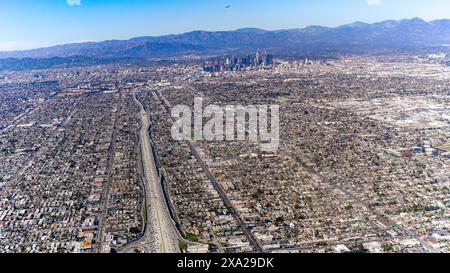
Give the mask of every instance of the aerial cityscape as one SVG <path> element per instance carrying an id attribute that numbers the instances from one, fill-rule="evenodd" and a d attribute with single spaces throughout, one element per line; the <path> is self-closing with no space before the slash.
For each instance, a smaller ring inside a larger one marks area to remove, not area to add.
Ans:
<path id="1" fill-rule="evenodd" d="M 69 42 L 55 30 L 50 44 L 10 45 L 19 38 L 0 28 L 0 54 L 0 253 L 407 253 L 450 253 L 450 20 L 417 12 L 423 4 L 436 8 L 435 1 L 425 4 L 411 3 L 412 19 L 367 18 L 367 23 L 336 18 L 319 27 L 306 21 L 299 27 L 279 25 L 272 19 L 273 29 L 234 27 L 226 17 L 217 17 L 218 27 L 238 29 L 193 31 L 176 34 L 162 32 L 149 37 L 129 32 L 130 37 L 114 36 L 93 41 Z M 104 1 L 61 1 L 60 6 L 51 8 L 89 13 Z M 218 1 L 220 5 L 205 4 L 211 13 L 240 13 L 238 1 Z M 262 2 L 261 10 L 275 4 L 285 6 L 287 19 L 291 8 L 326 8 L 286 0 L 277 4 Z M 361 9 L 381 9 L 391 1 L 350 0 L 361 4 Z M 19 3 L 0 4 L 0 15 L 9 9 L 28 9 Z M 149 0 L 155 9 L 168 10 L 170 5 Z M 172 13 L 187 7 L 174 1 Z M 29 40 L 34 35 L 18 27 Z M 125 16 L 133 7 L 122 7 Z M 209 21 L 192 29 L 208 27 Z M 83 40 L 75 36 L 71 41 Z"/>

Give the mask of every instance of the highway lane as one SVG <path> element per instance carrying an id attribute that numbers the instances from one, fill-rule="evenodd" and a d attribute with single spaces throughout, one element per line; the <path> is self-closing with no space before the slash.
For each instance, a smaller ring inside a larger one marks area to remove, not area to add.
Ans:
<path id="1" fill-rule="evenodd" d="M 146 192 L 145 192 L 147 208 L 147 226 L 145 236 L 150 244 L 150 252 L 155 253 L 179 253 L 178 236 L 175 229 L 174 223 L 171 217 L 156 168 L 155 160 L 153 155 L 149 133 L 150 123 L 149 118 L 142 104 L 139 102 L 134 93 L 134 102 L 138 105 L 140 110 L 139 115 L 141 122 L 141 127 L 139 134 L 141 146 L 143 173 Z"/>

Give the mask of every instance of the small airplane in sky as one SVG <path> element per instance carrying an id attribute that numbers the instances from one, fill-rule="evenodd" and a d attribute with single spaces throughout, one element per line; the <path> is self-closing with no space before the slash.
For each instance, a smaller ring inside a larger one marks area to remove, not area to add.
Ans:
<path id="1" fill-rule="evenodd" d="M 225 8 L 227 9 L 233 7 L 231 5 L 227 5 Z"/>

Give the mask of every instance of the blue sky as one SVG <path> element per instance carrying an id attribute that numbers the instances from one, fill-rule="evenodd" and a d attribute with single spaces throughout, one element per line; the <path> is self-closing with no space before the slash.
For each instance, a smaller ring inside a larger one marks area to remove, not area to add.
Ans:
<path id="1" fill-rule="evenodd" d="M 256 27 L 268 29 L 298 28 L 313 25 L 335 26 L 356 21 L 373 22 L 389 19 L 400 19 L 418 17 L 428 20 L 450 18 L 450 1 L 446 0 L 0 0 L 0 50 L 19 50 L 72 42 L 97 41 L 111 39 L 124 39 L 138 36 L 180 33 L 195 30 L 230 30 L 245 27 Z M 231 8 L 225 9 L 229 4 Z"/>

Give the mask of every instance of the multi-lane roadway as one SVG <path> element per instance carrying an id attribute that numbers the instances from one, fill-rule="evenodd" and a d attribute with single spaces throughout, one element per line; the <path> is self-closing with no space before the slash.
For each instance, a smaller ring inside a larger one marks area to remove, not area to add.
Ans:
<path id="1" fill-rule="evenodd" d="M 178 241 L 178 235 L 173 221 L 170 214 L 157 171 L 149 134 L 150 123 L 148 115 L 143 106 L 139 101 L 134 94 L 134 102 L 138 105 L 140 110 L 139 115 L 141 122 L 141 127 L 139 133 L 141 148 L 141 156 L 146 202 L 147 225 L 143 239 L 150 244 L 150 252 L 155 253 L 176 253 L 180 252 Z"/>

